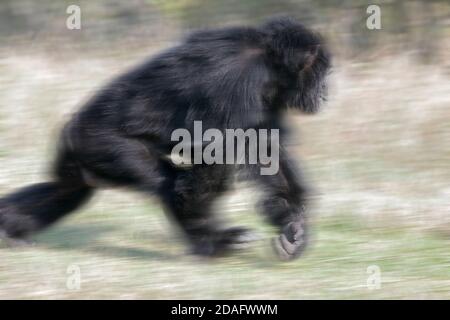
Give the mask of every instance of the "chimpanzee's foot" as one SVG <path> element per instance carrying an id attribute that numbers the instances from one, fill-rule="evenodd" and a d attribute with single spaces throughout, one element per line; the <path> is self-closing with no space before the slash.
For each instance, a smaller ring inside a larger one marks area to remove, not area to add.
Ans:
<path id="1" fill-rule="evenodd" d="M 295 220 L 286 224 L 282 231 L 281 235 L 273 239 L 273 247 L 277 254 L 280 259 L 285 261 L 292 260 L 299 257 L 302 253 L 306 247 L 307 243 L 307 234 L 306 229 L 307 225 L 304 217 L 301 215 L 297 217 L 296 216 Z"/>
<path id="2" fill-rule="evenodd" d="M 233 227 L 231 228 L 220 231 L 219 230 L 218 239 L 221 243 L 234 247 L 239 247 L 239 246 L 260 239 L 252 230 L 242 227 Z"/>
<path id="3" fill-rule="evenodd" d="M 3 247 L 3 246 L 10 247 L 23 247 L 30 246 L 34 245 L 34 242 L 26 238 L 14 238 L 7 235 L 5 231 L 0 230 L 0 246 Z"/>
<path id="4" fill-rule="evenodd" d="M 199 237 L 193 241 L 193 245 L 192 252 L 194 254 L 205 256 L 220 256 L 224 255 L 228 253 L 233 249 L 237 249 L 247 243 L 256 240 L 257 238 L 250 230 L 245 228 L 239 227 L 234 227 L 227 229 L 223 230 L 219 230 L 213 233 Z"/>
<path id="5" fill-rule="evenodd" d="M 14 206 L 10 205 L 4 201 L 0 201 L 0 245 L 3 247 L 19 247 L 28 246 L 33 243 L 28 238 L 32 230 L 36 229 L 36 223 L 30 218 L 26 216 L 21 215 Z"/>

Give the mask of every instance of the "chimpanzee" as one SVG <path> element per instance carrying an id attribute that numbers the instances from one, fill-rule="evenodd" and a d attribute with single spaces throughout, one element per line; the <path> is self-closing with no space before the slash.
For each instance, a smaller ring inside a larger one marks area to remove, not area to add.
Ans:
<path id="1" fill-rule="evenodd" d="M 287 260 L 298 257 L 305 247 L 307 239 L 305 210 L 307 198 L 307 190 L 296 167 L 286 152 L 283 115 L 290 108 L 306 113 L 315 113 L 326 97 L 327 89 L 326 80 L 330 67 L 330 53 L 322 37 L 291 18 L 278 16 L 257 27 L 232 27 L 194 32 L 181 43 L 159 54 L 115 79 L 98 92 L 65 126 L 61 136 L 51 182 L 32 185 L 0 199 L 0 232 L 8 239 L 21 240 L 53 223 L 78 208 L 90 198 L 94 191 L 105 184 L 128 187 L 159 198 L 169 214 L 179 225 L 188 239 L 193 253 L 208 256 L 220 255 L 247 238 L 247 229 L 239 227 L 227 229 L 219 226 L 211 211 L 212 202 L 227 189 L 237 167 L 247 168 L 250 175 L 266 193 L 260 206 L 270 222 L 279 229 L 279 236 L 273 239 L 273 245 L 280 258 Z M 261 175 L 254 165 L 240 165 L 195 163 L 191 165 L 177 165 L 171 159 L 171 151 L 175 144 L 171 134 L 180 127 L 192 132 L 195 121 L 202 121 L 203 128 L 214 128 L 223 132 L 229 129 L 280 130 L 278 172 L 270 175 Z"/>

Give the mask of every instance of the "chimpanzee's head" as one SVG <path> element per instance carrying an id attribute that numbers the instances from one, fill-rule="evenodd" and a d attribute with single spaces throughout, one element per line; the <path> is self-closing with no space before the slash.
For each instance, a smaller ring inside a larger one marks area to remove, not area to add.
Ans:
<path id="1" fill-rule="evenodd" d="M 294 108 L 306 113 L 314 113 L 318 111 L 321 104 L 326 99 L 327 93 L 327 87 L 326 78 L 329 72 L 331 65 L 329 52 L 321 36 L 309 30 L 299 23 L 290 18 L 278 18 L 268 22 L 262 27 L 268 38 L 267 45 L 268 59 L 274 70 L 277 78 L 276 93 L 277 97 L 276 101 L 283 106 Z"/>

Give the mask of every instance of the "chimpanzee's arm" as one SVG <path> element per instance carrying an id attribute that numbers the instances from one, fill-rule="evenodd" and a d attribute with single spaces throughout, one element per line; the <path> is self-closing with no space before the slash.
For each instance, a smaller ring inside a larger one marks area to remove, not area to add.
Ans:
<path id="1" fill-rule="evenodd" d="M 259 179 L 264 185 L 266 192 L 261 204 L 263 213 L 272 224 L 280 228 L 280 236 L 274 239 L 274 247 L 277 253 L 282 259 L 289 260 L 298 257 L 302 252 L 306 245 L 307 238 L 306 229 L 307 227 L 305 214 L 307 190 L 305 185 L 301 177 L 299 169 L 296 164 L 292 161 L 284 148 L 280 148 L 279 171 L 274 175 L 260 175 Z"/>

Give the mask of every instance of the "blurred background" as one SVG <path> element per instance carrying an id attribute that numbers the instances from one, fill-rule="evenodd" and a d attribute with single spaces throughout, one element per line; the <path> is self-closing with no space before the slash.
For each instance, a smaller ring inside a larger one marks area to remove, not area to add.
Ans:
<path id="1" fill-rule="evenodd" d="M 167 220 L 156 200 L 122 190 L 101 191 L 88 207 L 34 238 L 34 247 L 7 248 L 3 243 L 0 249 L 0 299 L 100 298 L 129 299 L 363 299 L 450 298 L 450 3 L 446 1 L 396 1 L 208 0 L 53 1 L 0 0 L 0 195 L 5 194 L 17 187 L 46 179 L 58 132 L 66 120 L 104 83 L 150 55 L 170 46 L 194 29 L 240 24 L 254 25 L 275 14 L 289 14 L 324 34 L 335 56 L 329 101 L 321 114 L 311 117 L 294 114 L 291 119 L 294 130 L 292 151 L 304 165 L 306 178 L 314 188 L 312 214 L 313 242 L 303 258 L 291 263 L 280 263 L 272 256 L 269 240 L 273 233 L 253 208 L 255 189 L 233 191 L 217 205 L 217 210 L 232 224 L 246 225 L 256 230 L 263 238 L 231 256 L 214 260 L 203 260 L 187 255 L 183 240 Z M 381 8 L 381 30 L 369 30 L 366 26 L 367 8 L 372 3 Z M 78 5 L 81 9 L 81 30 L 69 30 L 66 25 L 68 5 Z"/>

